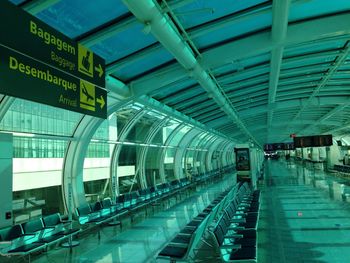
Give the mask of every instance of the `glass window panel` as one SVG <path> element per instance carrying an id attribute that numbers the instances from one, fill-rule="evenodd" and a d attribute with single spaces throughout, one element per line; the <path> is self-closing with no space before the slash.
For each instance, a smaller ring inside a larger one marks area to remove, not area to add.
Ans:
<path id="1" fill-rule="evenodd" d="M 118 170 L 119 192 L 122 194 L 131 191 L 137 190 L 141 188 L 139 177 L 134 175 L 137 170 L 137 161 L 138 151 L 140 150 L 140 146 L 130 145 L 123 145 L 119 157 L 118 163 L 119 165 Z"/>
<path id="2" fill-rule="evenodd" d="M 136 113 L 138 111 L 143 108 L 143 106 L 139 104 L 135 103 L 136 104 L 130 104 L 123 108 L 118 110 L 117 114 L 116 112 L 117 118 L 117 129 L 119 134 L 120 134 L 125 126 L 129 121 Z"/>
<path id="3" fill-rule="evenodd" d="M 106 64 L 108 64 L 117 61 L 135 53 L 136 52 L 150 46 L 156 42 L 156 40 L 152 34 L 145 34 L 141 33 L 143 25 L 139 23 L 134 23 L 124 28 L 116 34 L 92 46 L 91 49 L 101 56 L 106 58 Z M 157 63 L 157 59 L 155 59 L 148 63 L 152 65 Z M 148 60 L 149 54 L 144 58 L 140 60 Z M 118 47 L 116 50 L 116 45 Z M 129 65 L 127 68 L 131 67 Z M 140 69 L 136 70 L 139 71 Z"/>
<path id="4" fill-rule="evenodd" d="M 106 143 L 99 143 L 91 142 L 88 147 L 88 148 L 84 162 L 83 177 L 85 193 L 88 201 L 95 201 L 101 199 L 105 197 L 110 196 L 109 189 L 110 177 L 110 152 L 114 145 Z"/>
<path id="5" fill-rule="evenodd" d="M 14 156 L 13 163 L 13 211 L 15 224 L 34 216 L 39 216 L 59 212 L 63 212 L 62 192 L 61 188 L 62 176 L 63 157 L 67 147 L 67 141 L 35 138 L 29 137 L 13 137 Z"/>
<path id="6" fill-rule="evenodd" d="M 188 1 L 187 4 L 181 6 L 175 10 L 176 14 L 182 25 L 186 28 L 194 27 L 198 25 L 206 23 L 234 13 L 237 13 L 241 11 L 258 5 L 262 3 L 269 2 L 264 0 L 248 0 L 234 1 L 226 0 L 216 1 L 199 0 L 195 1 Z"/>
<path id="7" fill-rule="evenodd" d="M 186 153 L 184 161 L 185 161 L 184 166 L 184 175 L 188 176 L 186 177 L 191 177 L 195 172 L 195 166 L 194 157 L 196 153 L 196 151 L 192 150 L 187 150 Z"/>
<path id="8" fill-rule="evenodd" d="M 128 11 L 125 5 L 120 4 L 118 5 L 115 0 L 104 0 L 102 4 L 98 4 L 94 1 L 90 1 L 78 0 L 74 1 L 68 0 L 61 0 L 37 14 L 37 17 L 44 22 L 62 32 L 69 37 L 73 38 L 83 34 L 92 29 L 111 20 L 124 15 Z"/>
<path id="9" fill-rule="evenodd" d="M 184 126 L 176 133 L 172 139 L 169 144 L 170 147 L 166 149 L 165 159 L 164 160 L 164 164 L 165 176 L 166 180 L 170 180 L 170 181 L 175 179 L 174 172 L 174 157 L 176 152 L 176 148 L 178 147 L 180 142 L 183 137 L 191 128 L 190 126 Z M 168 130 L 168 128 L 165 128 L 165 133 L 169 134 L 174 130 L 172 129 Z"/>
<path id="10" fill-rule="evenodd" d="M 36 133 L 64 136 L 71 136 L 78 122 L 80 121 L 82 114 L 61 109 L 41 104 L 20 99 L 16 99 L 11 106 L 0 123 L 0 130 L 19 132 Z"/>
<path id="11" fill-rule="evenodd" d="M 185 126 L 179 130 L 177 133 L 172 139 L 170 143 L 171 146 L 178 146 L 180 142 L 183 137 L 192 127 L 188 126 Z M 165 132 L 170 133 L 173 131 L 171 130 Z"/>
<path id="12" fill-rule="evenodd" d="M 115 144 L 108 142 L 117 140 L 117 115 L 111 114 L 108 119 L 103 121 L 100 126 L 96 131 L 92 138 L 93 138 L 88 147 L 85 157 L 84 162 L 83 177 L 85 193 L 88 202 L 96 201 L 104 198 L 110 196 L 109 188 L 110 180 L 110 163 L 111 154 L 114 148 Z"/>
<path id="13" fill-rule="evenodd" d="M 161 183 L 159 171 L 161 151 L 164 149 L 160 147 L 148 147 L 148 150 L 146 158 L 145 169 L 145 175 L 146 177 L 147 185 L 150 186 Z"/>
<path id="14" fill-rule="evenodd" d="M 175 179 L 174 172 L 174 161 L 175 149 L 171 148 L 167 148 L 166 151 L 164 162 L 164 166 L 165 180 L 167 181 L 171 181 Z"/>
<path id="15" fill-rule="evenodd" d="M 162 132 L 162 136 L 163 138 L 162 143 L 164 144 L 168 138 L 171 133 L 177 128 L 180 123 L 180 122 L 173 120 L 169 120 L 166 125 L 161 129 L 163 130 L 158 132 Z"/>
<path id="16" fill-rule="evenodd" d="M 127 136 L 126 141 L 133 142 L 144 143 L 147 136 L 151 127 L 152 127 L 154 123 L 158 122 L 164 119 L 165 116 L 156 111 L 150 111 L 143 115 L 141 119 L 139 119 L 135 125 L 134 125 L 130 131 Z"/>

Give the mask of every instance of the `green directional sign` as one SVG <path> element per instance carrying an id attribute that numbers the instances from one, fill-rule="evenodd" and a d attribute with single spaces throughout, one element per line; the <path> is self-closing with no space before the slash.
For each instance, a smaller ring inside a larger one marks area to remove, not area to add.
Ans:
<path id="1" fill-rule="evenodd" d="M 75 77 L 53 67 L 47 65 L 39 61 L 8 48 L 4 46 L 0 45 L 0 93 L 62 108 L 102 118 L 106 118 L 107 114 L 106 110 L 107 94 L 106 90 L 98 87 L 90 82 Z"/>
<path id="2" fill-rule="evenodd" d="M 105 63 L 103 59 L 88 49 L 69 38 L 25 11 L 6 0 L 0 0 L 0 44 L 39 60 L 44 63 L 64 71 L 81 79 L 85 80 L 103 88 L 105 87 Z"/>

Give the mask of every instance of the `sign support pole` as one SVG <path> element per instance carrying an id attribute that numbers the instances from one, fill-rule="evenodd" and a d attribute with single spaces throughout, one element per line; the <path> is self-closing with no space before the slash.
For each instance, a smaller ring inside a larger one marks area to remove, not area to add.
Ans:
<path id="1" fill-rule="evenodd" d="M 68 215 L 69 229 L 72 229 L 73 227 L 73 220 L 72 211 L 73 207 L 72 188 L 72 178 L 70 175 L 69 179 L 68 190 L 68 207 L 67 205 L 68 211 Z M 71 248 L 77 246 L 81 243 L 80 242 L 72 239 L 72 235 L 70 235 L 68 241 L 68 242 L 63 243 L 62 242 L 61 247 L 73 249 Z"/>

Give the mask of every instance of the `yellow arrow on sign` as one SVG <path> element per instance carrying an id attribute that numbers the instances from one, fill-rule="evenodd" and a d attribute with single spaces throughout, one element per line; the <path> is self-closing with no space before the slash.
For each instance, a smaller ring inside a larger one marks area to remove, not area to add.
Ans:
<path id="1" fill-rule="evenodd" d="M 97 66 L 95 66 L 95 70 L 99 73 L 99 77 L 102 77 L 103 73 L 104 72 L 102 67 L 100 63 L 97 68 Z"/>
<path id="2" fill-rule="evenodd" d="M 102 95 L 101 94 L 100 99 L 98 97 L 96 100 L 98 104 L 99 102 L 101 109 L 104 107 L 105 103 L 105 101 Z"/>

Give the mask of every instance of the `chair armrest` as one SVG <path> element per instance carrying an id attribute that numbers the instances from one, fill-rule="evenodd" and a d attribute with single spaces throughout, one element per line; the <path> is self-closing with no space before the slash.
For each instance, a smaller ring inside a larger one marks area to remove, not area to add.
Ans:
<path id="1" fill-rule="evenodd" d="M 210 225 L 210 227 L 209 225 L 207 229 L 211 232 L 213 232 L 215 228 L 214 226 Z"/>
<path id="2" fill-rule="evenodd" d="M 228 227 L 228 230 L 243 230 L 246 228 L 239 226 L 235 226 L 237 227 Z"/>
<path id="3" fill-rule="evenodd" d="M 177 236 L 192 236 L 192 234 L 184 233 L 178 233 Z"/>
<path id="4" fill-rule="evenodd" d="M 192 226 L 186 226 L 182 229 L 187 229 L 185 228 L 190 229 L 196 229 L 198 227 Z"/>
<path id="5" fill-rule="evenodd" d="M 29 240 L 34 238 L 38 236 L 38 233 L 27 233 L 23 234 L 20 236 L 25 238 L 25 240 Z M 27 237 L 29 238 L 26 238 Z"/>
<path id="6" fill-rule="evenodd" d="M 234 214 L 232 218 L 233 219 L 242 219 L 243 218 L 244 219 L 247 215 L 247 213 L 241 213 L 239 214 Z"/>
<path id="7" fill-rule="evenodd" d="M 247 215 L 247 214 L 248 213 L 243 210 L 237 210 L 235 214 L 233 215 L 235 216 L 239 216 L 243 217 Z"/>
<path id="8" fill-rule="evenodd" d="M 241 245 L 237 244 L 224 244 L 226 245 L 222 245 L 221 244 L 220 249 L 241 249 L 242 247 Z"/>
<path id="9" fill-rule="evenodd" d="M 38 234 L 36 233 L 24 233 L 26 234 L 22 234 L 22 236 L 32 236 L 34 237 Z"/>
<path id="10" fill-rule="evenodd" d="M 245 218 L 241 218 L 237 219 L 239 218 L 235 219 L 236 218 L 230 220 L 231 223 L 246 223 L 246 219 Z"/>
<path id="11" fill-rule="evenodd" d="M 243 238 L 244 236 L 240 234 L 235 234 L 237 235 L 230 234 L 232 235 L 225 235 L 224 238 Z"/>
<path id="12" fill-rule="evenodd" d="M 44 237 L 45 237 L 47 233 L 53 232 L 56 228 L 57 227 L 48 227 L 44 228 L 43 238 Z"/>
<path id="13" fill-rule="evenodd" d="M 188 246 L 188 244 L 180 243 L 173 243 L 169 242 L 167 246 L 178 247 L 183 248 L 187 248 Z"/>
<path id="14" fill-rule="evenodd" d="M 0 245 L 11 245 L 12 243 L 12 241 L 0 241 Z"/>
<path id="15" fill-rule="evenodd" d="M 57 227 L 55 226 L 49 226 L 47 227 L 46 227 L 42 230 L 51 229 L 55 229 Z"/>

